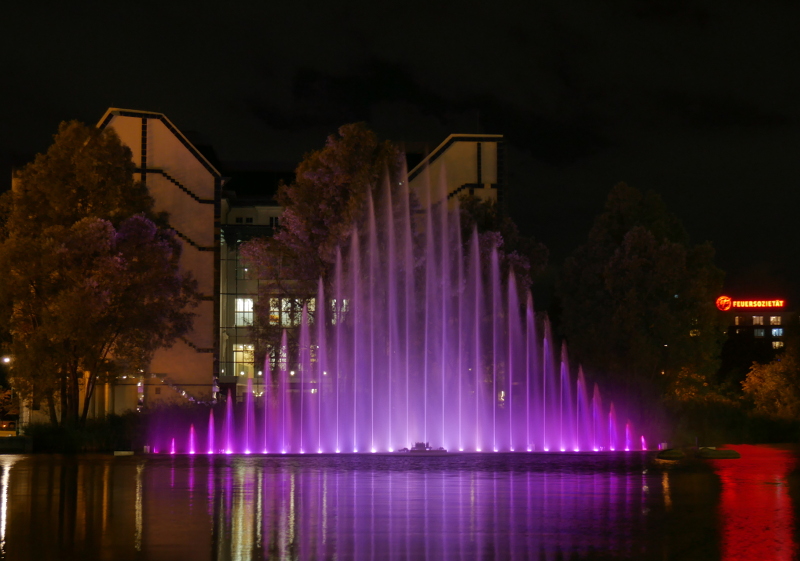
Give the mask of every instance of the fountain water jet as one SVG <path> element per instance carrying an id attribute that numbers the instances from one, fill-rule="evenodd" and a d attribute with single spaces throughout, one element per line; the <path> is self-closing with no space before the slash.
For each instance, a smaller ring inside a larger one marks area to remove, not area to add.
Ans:
<path id="1" fill-rule="evenodd" d="M 556 343 L 547 320 L 537 320 L 530 294 L 521 294 L 513 270 L 505 275 L 497 244 L 473 231 L 463 239 L 458 213 L 448 212 L 445 204 L 429 205 L 428 212 L 415 211 L 405 183 L 394 190 L 387 184 L 367 200 L 364 226 L 353 226 L 347 245 L 337 250 L 329 285 L 319 281 L 315 298 L 303 306 L 297 352 L 290 349 L 285 331 L 272 368 L 265 360 L 263 392 L 254 396 L 251 379 L 237 411 L 230 391 L 216 427 L 213 410 L 209 413 L 206 438 L 209 453 L 249 453 L 259 449 L 264 453 L 304 453 L 309 445 L 319 453 L 393 451 L 420 441 L 467 451 L 577 451 L 618 449 L 617 409 L 609 400 L 605 404 L 596 383 L 591 394 L 582 370 L 571 371 L 566 347 Z M 633 429 L 629 421 L 625 427 L 625 449 L 633 449 Z M 156 448 L 174 450 L 175 445 L 161 440 Z M 176 442 L 188 442 L 183 432 Z"/>

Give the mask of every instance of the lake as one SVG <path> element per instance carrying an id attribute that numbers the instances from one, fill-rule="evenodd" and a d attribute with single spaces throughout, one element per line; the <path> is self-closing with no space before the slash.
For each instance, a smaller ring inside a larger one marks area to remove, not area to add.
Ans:
<path id="1" fill-rule="evenodd" d="M 800 492 L 796 453 L 769 447 L 738 446 L 742 459 L 709 461 L 682 466 L 656 460 L 653 452 L 564 454 L 449 454 L 444 456 L 386 455 L 222 456 L 0 455 L 0 558 L 12 560 L 97 560 L 380 559 L 392 560 L 559 559 L 793 560 L 797 555 L 797 511 Z"/>

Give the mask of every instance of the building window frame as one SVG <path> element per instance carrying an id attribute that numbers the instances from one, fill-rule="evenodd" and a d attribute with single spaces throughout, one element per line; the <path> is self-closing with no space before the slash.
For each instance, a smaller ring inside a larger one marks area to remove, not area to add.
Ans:
<path id="1" fill-rule="evenodd" d="M 234 325 L 237 327 L 243 327 L 252 326 L 254 317 L 254 298 L 235 298 L 235 310 Z"/>

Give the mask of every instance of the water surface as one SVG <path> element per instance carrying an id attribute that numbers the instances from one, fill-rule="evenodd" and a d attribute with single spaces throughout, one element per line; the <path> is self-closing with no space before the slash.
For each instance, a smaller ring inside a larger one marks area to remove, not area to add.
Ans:
<path id="1" fill-rule="evenodd" d="M 655 461 L 653 453 L 447 455 L 436 457 L 390 455 L 254 456 L 59 456 L 33 455 L 1 456 L 0 551 L 4 559 L 201 560 L 256 559 L 686 559 L 793 559 L 797 551 L 793 496 L 797 491 L 794 453 L 758 447 L 742 447 L 743 460 L 710 462 L 679 468 Z"/>

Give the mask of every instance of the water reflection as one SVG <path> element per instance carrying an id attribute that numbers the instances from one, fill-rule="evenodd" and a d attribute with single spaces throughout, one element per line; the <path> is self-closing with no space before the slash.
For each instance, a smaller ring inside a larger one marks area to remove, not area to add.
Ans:
<path id="1" fill-rule="evenodd" d="M 0 467 L 2 470 L 2 475 L 0 479 L 0 555 L 5 556 L 6 544 L 6 531 L 8 511 L 8 491 L 11 468 L 16 461 L 16 457 L 12 456 L 0 457 Z"/>
<path id="2" fill-rule="evenodd" d="M 0 456 L 0 555 L 5 559 L 189 559 L 193 561 L 255 559 L 631 559 L 790 559 L 796 552 L 792 509 L 785 476 L 794 465 L 793 454 L 753 458 L 686 470 L 663 470 L 643 454 L 559 457 L 506 455 L 424 458 L 331 456 L 292 458 L 178 456 L 150 458 Z M 765 555 L 768 546 L 784 557 Z"/>
<path id="3" fill-rule="evenodd" d="M 785 450 L 755 446 L 736 446 L 743 458 L 735 462 L 718 460 L 714 464 L 722 485 L 720 508 L 723 559 L 727 561 L 761 559 L 769 559 L 777 561 L 788 561 L 796 558 L 797 546 L 795 539 L 795 520 L 788 488 L 787 476 L 796 464 L 795 455 Z"/>

